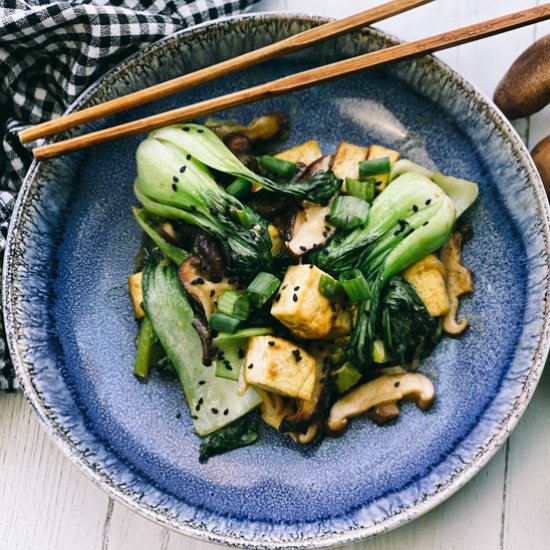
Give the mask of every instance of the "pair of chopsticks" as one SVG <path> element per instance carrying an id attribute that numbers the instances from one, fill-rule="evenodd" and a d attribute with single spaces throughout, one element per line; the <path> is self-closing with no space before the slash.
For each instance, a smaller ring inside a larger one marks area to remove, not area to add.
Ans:
<path id="1" fill-rule="evenodd" d="M 550 2 L 542 5 L 444 33 L 391 47 L 285 77 L 250 88 L 102 130 L 34 148 L 33 153 L 35 159 L 42 160 L 56 157 L 102 143 L 128 137 L 153 130 L 166 125 L 182 122 L 248 103 L 289 93 L 357 73 L 366 69 L 434 52 L 536 23 L 550 18 Z M 29 128 L 19 132 L 20 143 L 27 143 L 100 118 L 135 107 L 255 65 L 282 55 L 288 54 L 385 19 L 428 3 L 433 0 L 392 0 L 384 4 L 340 20 L 330 22 L 237 57 L 177 78 Z"/>

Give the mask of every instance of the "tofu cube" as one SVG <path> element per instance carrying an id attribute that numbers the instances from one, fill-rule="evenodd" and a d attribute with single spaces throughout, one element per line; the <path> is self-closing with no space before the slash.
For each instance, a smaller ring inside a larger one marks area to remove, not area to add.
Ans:
<path id="1" fill-rule="evenodd" d="M 319 290 L 319 281 L 324 272 L 315 266 L 308 264 L 303 264 L 289 267 L 271 309 L 271 314 L 297 336 L 304 339 L 326 338 L 331 329 L 335 315 L 330 302 Z"/>
<path id="2" fill-rule="evenodd" d="M 323 156 L 322 152 L 318 143 L 316 140 L 311 140 L 283 152 L 275 155 L 275 157 L 284 160 L 294 163 L 300 162 L 308 166 L 318 159 Z"/>
<path id="3" fill-rule="evenodd" d="M 316 361 L 311 355 L 290 341 L 271 336 L 257 336 L 250 339 L 243 366 L 247 383 L 262 389 L 279 394 L 303 400 L 311 400 L 314 392 L 316 375 Z"/>
<path id="4" fill-rule="evenodd" d="M 134 310 L 135 318 L 140 319 L 146 315 L 142 307 L 143 300 L 142 283 L 142 272 L 138 272 L 128 277 L 128 281 L 129 291 L 132 303 Z"/>
<path id="5" fill-rule="evenodd" d="M 341 142 L 338 147 L 333 163 L 332 169 L 335 175 L 345 181 L 346 177 L 354 179 L 359 179 L 359 162 L 366 160 L 369 152 L 369 148 L 356 145 L 346 142 Z"/>
<path id="6" fill-rule="evenodd" d="M 445 315 L 450 310 L 450 304 L 446 286 L 446 270 L 444 265 L 433 253 L 418 261 L 412 265 L 403 272 L 403 276 L 414 288 L 426 307 L 431 316 L 436 317 Z"/>

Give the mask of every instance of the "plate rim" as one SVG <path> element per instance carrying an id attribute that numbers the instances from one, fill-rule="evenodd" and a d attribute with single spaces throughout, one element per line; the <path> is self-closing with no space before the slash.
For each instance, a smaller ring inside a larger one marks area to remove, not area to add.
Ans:
<path id="1" fill-rule="evenodd" d="M 214 532 L 188 525 L 180 520 L 173 520 L 117 488 L 108 472 L 96 470 L 48 418 L 31 377 L 24 367 L 14 329 L 15 308 L 12 300 L 11 281 L 13 248 L 23 205 L 32 189 L 32 183 L 40 162 L 33 161 L 17 196 L 7 235 L 2 276 L 2 303 L 8 348 L 25 397 L 49 435 L 86 477 L 92 480 L 110 496 L 146 518 L 174 531 L 200 540 L 237 547 L 254 548 L 322 548 L 361 541 L 397 528 L 421 516 L 439 505 L 465 485 L 489 462 L 502 446 L 518 423 L 533 395 L 542 374 L 550 348 L 550 296 L 547 292 L 544 304 L 543 328 L 533 352 L 534 359 L 525 380 L 523 392 L 499 423 L 496 431 L 483 449 L 478 452 L 469 464 L 453 475 L 440 487 L 407 509 L 386 517 L 381 521 L 372 525 L 348 529 L 342 532 L 317 535 L 290 542 L 272 539 L 260 540 L 255 534 L 251 540 L 235 534 Z M 547 252 L 550 257 L 550 209 L 541 180 L 526 146 L 515 129 L 487 95 L 437 57 L 427 56 L 434 67 L 483 104 L 520 157 L 535 195 L 538 215 L 546 222 L 542 224 Z M 80 94 L 67 108 L 65 113 L 72 112 L 99 88 L 137 59 L 178 40 L 217 27 L 233 25 L 244 19 L 267 20 L 290 23 L 300 21 L 321 23 L 329 21 L 333 18 L 299 13 L 259 12 L 231 16 L 205 22 L 176 32 L 157 41 L 127 57 L 108 71 Z M 397 38 L 374 27 L 367 29 L 390 41 L 400 42 Z"/>

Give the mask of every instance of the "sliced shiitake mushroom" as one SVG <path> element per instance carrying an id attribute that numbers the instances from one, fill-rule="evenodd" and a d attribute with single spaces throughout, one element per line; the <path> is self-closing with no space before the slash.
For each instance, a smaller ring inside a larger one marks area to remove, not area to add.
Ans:
<path id="1" fill-rule="evenodd" d="M 463 318 L 459 321 L 456 320 L 459 306 L 459 298 L 474 291 L 473 282 L 473 276 L 470 270 L 462 265 L 461 260 L 462 244 L 471 237 L 471 228 L 468 226 L 463 226 L 459 231 L 455 231 L 447 242 L 440 251 L 440 258 L 445 266 L 447 273 L 446 283 L 450 309 L 443 318 L 443 328 L 446 333 L 453 335 L 457 335 L 463 332 L 468 326 L 468 320 Z"/>
<path id="2" fill-rule="evenodd" d="M 512 119 L 530 116 L 545 107 L 550 101 L 550 35 L 546 35 L 525 50 L 513 64 L 499 84 L 494 95 L 494 101 L 507 117 Z"/>
<path id="3" fill-rule="evenodd" d="M 245 136 L 252 143 L 272 140 L 282 138 L 287 134 L 289 126 L 289 122 L 287 114 L 282 111 L 274 111 L 253 119 L 248 125 L 242 125 L 234 122 L 213 120 L 206 121 L 206 126 L 223 139 L 229 134 L 239 133 Z"/>
<path id="4" fill-rule="evenodd" d="M 201 306 L 204 312 L 206 319 L 209 319 L 215 309 L 216 303 L 222 293 L 228 290 L 233 290 L 237 288 L 238 282 L 237 278 L 228 278 L 216 277 L 209 281 L 206 274 L 201 268 L 201 262 L 198 257 L 193 256 L 182 262 L 178 270 L 178 273 L 180 281 L 189 295 Z"/>
<path id="5" fill-rule="evenodd" d="M 343 431 L 348 423 L 348 419 L 369 412 L 374 413 L 377 407 L 384 405 L 395 405 L 402 400 L 412 400 L 421 410 L 427 410 L 433 403 L 435 399 L 435 390 L 432 382 L 426 377 L 419 373 L 407 373 L 395 375 L 383 375 L 356 388 L 337 401 L 331 408 L 327 425 L 329 430 L 336 433 Z M 384 408 L 385 414 L 391 412 L 395 413 L 395 408 Z"/>

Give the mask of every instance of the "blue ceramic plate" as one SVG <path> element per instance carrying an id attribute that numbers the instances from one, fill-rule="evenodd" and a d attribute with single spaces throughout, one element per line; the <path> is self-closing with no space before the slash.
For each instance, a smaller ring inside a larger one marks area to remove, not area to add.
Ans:
<path id="1" fill-rule="evenodd" d="M 32 166 L 19 199 L 11 228 L 4 279 L 4 304 L 11 352 L 28 399 L 48 430 L 83 471 L 114 496 L 142 514 L 182 533 L 221 543 L 252 547 L 321 547 L 365 538 L 398 526 L 439 504 L 471 478 L 501 446 L 531 398 L 548 352 L 548 206 L 539 180 L 519 137 L 493 106 L 464 80 L 436 60 L 426 58 L 225 113 L 242 120 L 273 109 L 288 110 L 293 124 L 288 146 L 315 136 L 325 152 L 334 151 L 340 139 L 365 144 L 375 142 L 393 147 L 412 160 L 480 183 L 480 199 L 467 215 L 476 236 L 465 248 L 465 262 L 475 273 L 476 294 L 464 301 L 462 311 L 472 324 L 464 338 L 445 338 L 421 369 L 435 381 L 438 399 L 430 413 L 405 404 L 400 421 L 382 429 L 363 419 L 355 420 L 344 436 L 305 450 L 267 428 L 259 444 L 198 464 L 198 443 L 177 380 L 154 375 L 147 385 L 138 384 L 132 373 L 136 327 L 125 285 L 140 243 L 140 231 L 130 215 L 137 138 Z M 90 88 L 69 110 L 79 109 L 244 52 L 318 24 L 319 18 L 257 15 L 200 26 L 173 36 L 129 59 Z M 215 82 L 108 120 L 118 123 L 238 89 L 327 62 L 388 46 L 392 38 L 367 30 Z"/>

